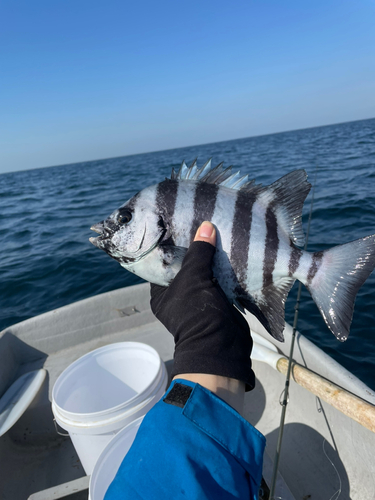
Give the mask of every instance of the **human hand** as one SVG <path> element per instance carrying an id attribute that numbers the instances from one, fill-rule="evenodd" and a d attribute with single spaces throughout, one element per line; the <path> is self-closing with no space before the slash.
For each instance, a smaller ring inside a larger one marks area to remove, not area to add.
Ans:
<path id="1" fill-rule="evenodd" d="M 242 315 L 229 301 L 213 275 L 212 264 L 215 252 L 216 230 L 210 222 L 204 222 L 198 230 L 196 236 L 185 257 L 181 269 L 169 287 L 162 287 L 151 283 L 151 309 L 155 315 L 173 335 L 175 340 L 175 354 L 172 375 L 198 382 L 197 376 L 205 375 L 203 384 L 210 389 L 218 382 L 222 386 L 240 389 L 253 389 L 255 381 L 250 358 L 252 343 L 248 323 Z M 226 378 L 225 382 L 217 377 Z"/>

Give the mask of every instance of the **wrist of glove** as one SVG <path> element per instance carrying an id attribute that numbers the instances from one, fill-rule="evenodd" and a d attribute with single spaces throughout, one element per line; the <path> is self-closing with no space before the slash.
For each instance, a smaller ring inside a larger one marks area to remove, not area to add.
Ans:
<path id="1" fill-rule="evenodd" d="M 184 259 L 181 269 L 169 287 L 162 287 L 151 283 L 151 310 L 175 338 L 174 364 L 171 376 L 187 373 L 204 373 L 223 376 L 243 381 L 246 385 L 246 390 L 251 390 L 255 384 L 255 377 L 251 367 L 250 355 L 252 348 L 252 341 L 248 324 L 240 312 L 231 304 L 213 276 L 212 263 L 216 248 L 212 245 L 201 240 L 192 243 Z"/>

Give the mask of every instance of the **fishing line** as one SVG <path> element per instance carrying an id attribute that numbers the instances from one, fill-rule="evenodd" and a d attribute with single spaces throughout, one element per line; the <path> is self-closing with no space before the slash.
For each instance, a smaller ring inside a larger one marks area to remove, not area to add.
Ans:
<path id="1" fill-rule="evenodd" d="M 285 422 L 286 409 L 289 401 L 289 394 L 290 378 L 293 359 L 294 346 L 295 342 L 297 327 L 300 300 L 302 288 L 302 283 L 299 282 L 293 325 L 293 330 L 288 362 L 288 367 L 283 394 L 283 398 L 281 403 L 282 407 L 279 432 L 275 455 L 270 491 L 270 500 L 276 500 L 277 497 L 274 496 L 278 469 Z M 306 252 L 310 229 L 315 191 L 318 166 L 316 165 L 315 170 L 315 174 L 312 193 L 308 223 L 304 248 Z"/>
<path id="2" fill-rule="evenodd" d="M 329 457 L 325 449 L 325 446 L 326 440 L 324 437 L 323 442 L 323 451 L 326 457 L 329 461 L 334 469 L 337 475 L 339 482 L 339 489 L 331 496 L 329 500 L 338 500 L 339 496 L 340 497 L 342 490 L 342 483 L 340 475 L 336 467 L 333 462 Z"/>
<path id="3" fill-rule="evenodd" d="M 335 471 L 337 475 L 339 483 L 339 487 L 337 491 L 331 496 L 329 500 L 337 500 L 341 496 L 342 490 L 342 482 L 341 477 L 336 467 L 333 462 L 329 457 L 325 449 L 325 443 L 328 441 L 323 437 L 323 452 L 328 460 L 331 464 Z M 334 449 L 338 457 L 339 455 L 335 440 L 329 425 L 325 412 L 319 397 L 316 396 L 316 400 L 317 412 L 322 414 L 326 422 L 332 441 Z"/>

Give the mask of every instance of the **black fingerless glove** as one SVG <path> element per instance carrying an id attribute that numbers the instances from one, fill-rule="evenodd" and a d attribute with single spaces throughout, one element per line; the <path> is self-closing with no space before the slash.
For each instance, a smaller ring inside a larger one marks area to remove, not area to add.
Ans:
<path id="1" fill-rule="evenodd" d="M 181 269 L 169 287 L 162 287 L 151 283 L 151 310 L 175 338 L 175 350 L 172 376 L 187 373 L 202 373 L 225 376 L 245 382 L 247 391 L 254 389 L 255 377 L 251 367 L 250 355 L 252 348 L 252 340 L 248 323 L 239 311 L 231 304 L 213 276 L 212 263 L 216 248 L 207 242 L 198 241 L 192 243 L 184 259 Z"/>

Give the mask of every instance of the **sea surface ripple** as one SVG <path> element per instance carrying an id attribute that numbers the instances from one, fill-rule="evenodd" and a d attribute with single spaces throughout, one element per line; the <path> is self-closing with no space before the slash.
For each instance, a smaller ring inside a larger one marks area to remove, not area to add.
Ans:
<path id="1" fill-rule="evenodd" d="M 8 326 L 36 315 L 93 295 L 143 281 L 123 269 L 113 260 L 89 243 L 91 225 L 103 219 L 141 189 L 169 177 L 172 166 L 177 169 L 183 160 L 190 162 L 197 157 L 200 165 L 211 157 L 217 163 L 224 161 L 227 166 L 232 165 L 260 183 L 269 184 L 291 170 L 305 168 L 311 183 L 317 175 L 308 250 L 317 251 L 375 233 L 375 119 L 367 120 L 151 153 L 4 174 L 0 175 L 0 236 L 1 240 L 0 283 L 0 330 Z M 307 290 L 303 288 L 298 327 L 300 331 L 375 390 L 375 272 L 358 292 L 349 339 L 344 343 L 339 343 L 326 327 Z M 297 289 L 295 285 L 287 300 L 286 319 L 292 323 Z M 304 206 L 303 217 L 305 229 L 310 207 L 311 193 Z"/>

